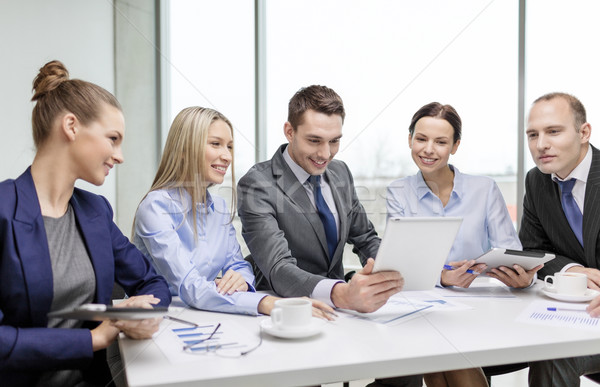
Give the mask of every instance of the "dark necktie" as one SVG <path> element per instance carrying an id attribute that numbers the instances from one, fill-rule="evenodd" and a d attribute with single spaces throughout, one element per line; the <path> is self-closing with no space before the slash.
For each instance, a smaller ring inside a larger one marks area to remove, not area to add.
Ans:
<path id="1" fill-rule="evenodd" d="M 309 180 L 313 187 L 315 203 L 317 208 L 318 213 L 324 227 L 330 260 L 331 260 L 335 252 L 337 245 L 337 229 L 335 219 L 326 202 L 322 194 L 320 183 L 321 175 L 311 176 L 310 175 Z"/>
<path id="2" fill-rule="evenodd" d="M 580 243 L 583 247 L 582 234 L 582 214 L 573 196 L 572 192 L 576 179 L 574 178 L 567 181 L 557 181 L 561 189 L 561 203 L 568 222 Z"/>

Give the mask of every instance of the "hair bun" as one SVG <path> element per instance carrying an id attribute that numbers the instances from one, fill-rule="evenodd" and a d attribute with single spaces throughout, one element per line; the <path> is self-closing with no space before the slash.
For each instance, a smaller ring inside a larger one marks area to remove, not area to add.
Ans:
<path id="1" fill-rule="evenodd" d="M 69 73 L 64 64 L 56 59 L 45 64 L 40 70 L 33 82 L 33 88 L 34 94 L 31 101 L 35 101 L 42 97 L 49 92 L 57 88 L 62 83 L 69 80 Z"/>

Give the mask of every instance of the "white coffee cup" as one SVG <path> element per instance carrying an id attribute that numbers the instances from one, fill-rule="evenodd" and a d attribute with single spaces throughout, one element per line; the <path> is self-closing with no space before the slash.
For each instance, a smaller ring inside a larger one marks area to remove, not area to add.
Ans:
<path id="1" fill-rule="evenodd" d="M 273 326 L 277 329 L 282 330 L 301 330 L 305 329 L 310 325 L 312 317 L 312 304 L 309 300 L 301 298 L 288 298 L 275 301 L 274 306 L 271 312 L 271 318 Z"/>
<path id="2" fill-rule="evenodd" d="M 553 276 L 547 275 L 544 280 L 546 288 L 550 290 L 554 290 L 560 294 L 579 296 L 583 295 L 587 290 L 587 275 L 582 273 L 572 273 L 566 272 L 562 273 L 558 272 Z M 548 283 L 548 279 L 552 279 L 552 283 Z"/>

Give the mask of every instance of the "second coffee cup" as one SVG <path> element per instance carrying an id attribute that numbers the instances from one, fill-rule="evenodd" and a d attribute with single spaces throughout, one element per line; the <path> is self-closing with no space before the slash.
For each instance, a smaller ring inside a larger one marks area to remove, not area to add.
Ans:
<path id="1" fill-rule="evenodd" d="M 582 273 L 571 273 L 567 272 L 563 273 L 558 272 L 551 276 L 549 275 L 545 277 L 544 281 L 547 289 L 553 290 L 560 294 L 579 296 L 583 295 L 587 290 L 587 275 Z M 548 283 L 548 279 L 552 279 L 552 283 Z"/>
<path id="2" fill-rule="evenodd" d="M 305 329 L 310 325 L 312 317 L 312 304 L 309 300 L 301 298 L 288 298 L 275 301 L 274 307 L 271 313 L 271 319 L 274 327 L 280 330 L 300 330 Z"/>

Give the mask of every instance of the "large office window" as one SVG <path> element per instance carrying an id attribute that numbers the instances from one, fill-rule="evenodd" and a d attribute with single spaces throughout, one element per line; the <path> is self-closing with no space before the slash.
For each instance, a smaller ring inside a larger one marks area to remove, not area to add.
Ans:
<path id="1" fill-rule="evenodd" d="M 200 106 L 214 108 L 227 116 L 234 126 L 236 177 L 242 176 L 254 162 L 254 22 L 253 18 L 254 6 L 253 1 L 239 0 L 222 2 L 206 0 L 178 0 L 170 2 L 169 19 L 169 66 L 170 88 L 169 124 L 181 109 L 191 106 Z M 224 184 L 219 190 L 226 191 L 230 190 L 227 177 Z M 164 128 L 163 138 L 166 139 L 168 128 Z M 224 192 L 223 197 L 230 196 Z"/>
<path id="2" fill-rule="evenodd" d="M 525 170 L 533 166 L 526 146 L 523 156 L 518 154 L 518 89 L 519 1 L 455 0 L 428 0 L 417 2 L 381 0 L 366 1 L 354 0 L 264 0 L 265 101 L 266 119 L 261 131 L 266 138 L 266 149 L 259 153 L 270 157 L 284 140 L 283 131 L 289 99 L 299 88 L 313 84 L 324 84 L 336 90 L 344 100 L 347 112 L 339 158 L 345 161 L 354 173 L 359 195 L 378 231 L 383 233 L 385 226 L 385 188 L 392 180 L 417 172 L 408 148 L 408 127 L 412 114 L 425 103 L 436 101 L 453 105 L 463 118 L 463 138 L 457 153 L 450 161 L 464 173 L 488 175 L 494 178 L 500 187 L 516 226 L 517 188 L 517 166 L 519 157 L 525 158 Z M 254 1 L 242 0 L 223 2 L 178 0 L 171 2 L 170 32 L 172 116 L 183 106 L 202 104 L 215 107 L 230 117 L 236 127 L 236 174 L 238 178 L 255 162 L 254 124 Z M 600 30 L 594 19 L 600 8 L 595 2 L 581 0 L 571 1 L 528 0 L 526 17 L 525 86 L 525 112 L 533 99 L 544 93 L 559 90 L 574 93 L 588 108 L 588 120 L 593 124 L 600 119 L 600 114 L 592 95 L 600 86 L 599 65 L 600 51 L 593 40 Z"/>
<path id="3" fill-rule="evenodd" d="M 380 0 L 369 1 L 311 0 L 265 1 L 266 59 L 266 128 L 266 154 L 269 158 L 284 140 L 283 131 L 289 98 L 301 87 L 313 84 L 324 84 L 336 90 L 344 100 L 347 112 L 341 149 L 337 157 L 347 162 L 354 174 L 359 195 L 378 231 L 382 233 L 385 227 L 385 188 L 392 180 L 417 172 L 408 148 L 408 127 L 412 114 L 424 104 L 435 101 L 454 105 L 463 119 L 463 139 L 457 154 L 450 159 L 462 172 L 494 176 L 498 182 L 511 209 L 516 206 L 517 124 L 517 84 L 518 0 L 500 1 L 463 0 L 450 2 L 441 0 L 416 2 Z M 194 104 L 214 106 L 230 117 L 236 126 L 236 173 L 238 178 L 250 167 L 254 150 L 253 105 L 254 81 L 253 2 L 239 0 L 226 3 L 178 0 L 171 2 L 170 29 L 172 116 L 183 106 Z"/>
<path id="4" fill-rule="evenodd" d="M 538 97 L 549 92 L 559 91 L 571 93 L 580 99 L 586 108 L 588 121 L 592 124 L 592 144 L 600 145 L 600 106 L 597 102 L 597 92 L 600 88 L 600 49 L 595 40 L 600 34 L 600 27 L 597 23 L 597 18 L 600 13 L 600 2 L 582 0 L 566 1 L 528 0 L 527 14 L 526 89 L 526 102 L 529 104 Z M 526 147 L 525 156 L 527 169 L 532 168 L 534 164 Z"/>
<path id="5" fill-rule="evenodd" d="M 298 0 L 299 1 L 267 1 L 267 66 L 268 146 L 270 155 L 283 142 L 282 125 L 286 118 L 286 103 L 298 88 L 312 84 L 324 84 L 336 90 L 344 100 L 347 114 L 340 151 L 337 157 L 347 162 L 354 174 L 359 193 L 370 217 L 380 232 L 385 228 L 385 188 L 393 179 L 416 173 L 417 169 L 412 160 L 408 146 L 408 127 L 413 113 L 424 104 L 434 101 L 454 105 L 463 120 L 463 138 L 457 154 L 450 159 L 462 172 L 495 176 L 500 184 L 512 209 L 517 201 L 515 195 L 517 152 L 517 65 L 518 5 L 516 1 L 484 2 L 478 0 L 403 2 L 379 0 L 372 1 Z"/>

